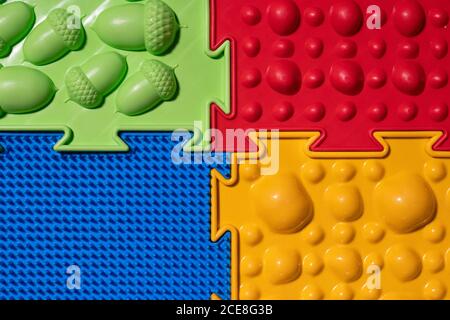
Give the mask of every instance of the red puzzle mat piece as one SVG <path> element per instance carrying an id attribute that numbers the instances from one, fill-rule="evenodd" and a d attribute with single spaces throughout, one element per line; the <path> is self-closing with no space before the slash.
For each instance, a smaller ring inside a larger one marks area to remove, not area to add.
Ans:
<path id="1" fill-rule="evenodd" d="M 211 0 L 211 48 L 215 50 L 226 40 L 231 40 L 231 104 L 232 114 L 226 115 L 215 105 L 212 114 L 212 127 L 224 131 L 228 129 L 279 129 L 285 131 L 322 131 L 322 136 L 312 147 L 314 151 L 374 151 L 382 148 L 373 137 L 373 131 L 443 131 L 444 135 L 433 147 L 438 150 L 450 150 L 450 140 L 446 138 L 450 128 L 449 106 L 450 88 L 448 81 L 449 57 L 448 53 L 450 1 L 434 0 L 301 0 Z M 381 10 L 381 29 L 372 29 L 376 22 L 373 4 Z M 217 143 L 215 150 L 227 149 Z"/>

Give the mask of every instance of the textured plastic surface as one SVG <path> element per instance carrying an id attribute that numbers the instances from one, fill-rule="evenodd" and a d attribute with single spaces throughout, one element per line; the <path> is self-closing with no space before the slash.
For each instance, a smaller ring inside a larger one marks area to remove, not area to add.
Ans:
<path id="1" fill-rule="evenodd" d="M 229 298 L 229 236 L 216 244 L 211 243 L 209 237 L 210 204 L 209 187 L 210 167 L 203 165 L 174 165 L 169 158 L 174 145 L 169 134 L 128 133 L 121 136 L 131 147 L 130 153 L 112 154 L 59 154 L 50 148 L 62 136 L 58 134 L 6 134 L 0 135 L 0 141 L 6 150 L 0 154 L 0 186 L 2 201 L 0 209 L 0 299 L 208 299 L 213 291 L 225 298 Z M 69 290 L 66 286 L 66 270 L 72 263 L 81 267 L 81 290 Z M 225 172 L 229 168 L 217 167 Z"/>
<path id="2" fill-rule="evenodd" d="M 442 135 L 438 132 L 393 132 L 375 134 L 383 148 L 383 152 L 357 153 L 332 153 L 312 152 L 308 149 L 318 137 L 319 133 L 282 133 L 279 140 L 261 139 L 258 144 L 262 154 L 242 154 L 235 158 L 230 179 L 225 179 L 214 171 L 212 179 L 212 238 L 216 239 L 227 230 L 232 233 L 232 297 L 243 299 L 439 299 L 448 298 L 450 283 L 448 272 L 450 253 L 448 243 L 450 192 L 448 173 L 450 169 L 450 153 L 433 151 L 432 146 Z M 260 176 L 260 170 L 274 164 L 277 148 L 280 152 L 279 170 L 276 175 Z M 381 286 L 376 289 L 367 285 L 375 285 L 371 265 L 381 267 L 380 278 Z M 259 158 L 258 163 L 250 164 L 247 160 Z"/>
<path id="3" fill-rule="evenodd" d="M 118 136 L 119 131 L 150 131 L 184 129 L 201 131 L 209 128 L 211 101 L 226 102 L 227 88 L 226 52 L 211 53 L 208 48 L 209 24 L 209 1 L 150 0 L 130 2 L 123 0 L 104 1 L 100 0 L 31 1 L 8 1 L 0 5 L 0 64 L 4 65 L 0 70 L 0 95 L 8 91 L 10 96 L 0 100 L 2 112 L 0 120 L 0 131 L 64 131 L 64 136 L 54 147 L 60 151 L 125 151 L 129 148 Z M 38 81 L 26 76 L 37 72 L 51 80 L 52 84 L 40 89 Z M 200 132 L 195 131 L 195 142 L 199 143 Z M 24 74 L 16 75 L 19 64 Z M 77 17 L 78 12 L 82 16 L 81 23 Z M 201 122 L 201 126 L 194 124 L 195 120 Z M 17 104 L 18 97 L 24 100 Z M 114 53 L 122 58 L 114 58 Z"/>
<path id="4" fill-rule="evenodd" d="M 441 131 L 445 133 L 434 147 L 438 150 L 450 150 L 450 144 L 447 135 L 450 128 L 448 72 L 448 41 L 450 37 L 448 30 L 450 3 L 445 1 L 387 0 L 380 1 L 364 0 L 245 0 L 212 0 L 211 49 L 229 40 L 231 44 L 231 113 L 226 114 L 215 108 L 212 113 L 212 126 L 223 131 L 236 128 L 269 129 L 273 128 L 289 131 L 321 131 L 322 135 L 311 148 L 317 151 L 357 151 L 382 150 L 374 137 L 374 131 Z M 374 25 L 372 4 L 381 8 L 382 29 L 368 29 Z M 218 144 L 217 151 L 224 148 Z"/>

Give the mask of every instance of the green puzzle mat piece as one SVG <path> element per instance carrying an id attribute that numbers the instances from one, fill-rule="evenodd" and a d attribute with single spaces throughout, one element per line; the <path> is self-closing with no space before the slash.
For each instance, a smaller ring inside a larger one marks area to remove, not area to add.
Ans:
<path id="1" fill-rule="evenodd" d="M 114 0 L 105 1 L 99 0 L 41 0 L 39 1 L 22 1 L 34 7 L 36 17 L 35 28 L 56 8 L 66 8 L 77 5 L 81 11 L 83 25 L 86 32 L 86 43 L 80 50 L 72 51 L 48 65 L 37 66 L 25 61 L 23 50 L 24 40 L 14 46 L 12 52 L 7 57 L 0 59 L 0 63 L 5 67 L 22 65 L 41 71 L 51 79 L 58 90 L 50 105 L 36 112 L 19 114 L 7 114 L 0 119 L 0 131 L 64 131 L 64 136 L 53 148 L 58 151 L 127 151 L 128 147 L 119 137 L 118 133 L 126 131 L 170 131 L 178 129 L 194 131 L 194 138 L 189 145 L 191 150 L 206 148 L 209 138 L 208 130 L 210 126 L 210 104 L 214 102 L 222 106 L 224 112 L 229 112 L 229 54 L 228 43 L 216 52 L 209 51 L 209 0 L 168 0 L 164 2 L 173 9 L 181 26 L 175 46 L 164 55 L 155 56 L 146 51 L 129 51 L 119 50 L 105 44 L 92 28 L 99 14 L 112 6 L 136 3 L 136 1 Z M 65 76 L 68 70 L 76 66 L 80 66 L 99 53 L 116 52 L 126 57 L 128 69 L 124 82 L 138 72 L 142 63 L 147 60 L 157 60 L 173 68 L 178 82 L 178 92 L 174 99 L 164 102 L 149 112 L 136 116 L 130 116 L 117 112 L 116 97 L 120 85 L 106 98 L 103 105 L 94 109 L 85 108 L 70 100 L 65 85 Z M 27 87 L 23 95 L 33 94 L 33 87 Z M 7 5 L 16 1 L 6 1 L 0 7 Z"/>

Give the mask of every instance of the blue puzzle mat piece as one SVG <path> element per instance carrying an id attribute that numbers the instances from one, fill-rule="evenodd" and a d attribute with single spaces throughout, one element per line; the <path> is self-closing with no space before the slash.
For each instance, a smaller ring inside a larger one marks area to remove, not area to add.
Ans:
<path id="1" fill-rule="evenodd" d="M 0 299 L 208 299 L 213 291 L 225 298 L 229 297 L 229 282 L 230 240 L 228 236 L 217 243 L 210 242 L 210 165 L 176 165 L 171 162 L 172 141 L 170 133 L 134 134 L 123 134 L 122 138 L 131 146 L 131 152 L 118 154 L 63 154 L 52 151 L 52 147 L 62 136 L 58 134 L 8 134 L 0 134 L 0 144 L 6 149 L 0 156 Z M 74 263 L 81 268 L 81 290 L 69 290 L 66 285 L 66 268 Z M 219 170 L 228 172 L 228 166 L 218 166 Z"/>

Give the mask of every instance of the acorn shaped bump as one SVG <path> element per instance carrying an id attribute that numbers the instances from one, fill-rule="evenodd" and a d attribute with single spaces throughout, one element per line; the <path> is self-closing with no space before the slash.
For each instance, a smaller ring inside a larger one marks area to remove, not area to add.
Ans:
<path id="1" fill-rule="evenodd" d="M 69 70 L 65 78 L 65 83 L 71 100 L 86 108 L 92 109 L 100 107 L 104 102 L 104 98 L 120 85 L 124 78 L 128 69 L 125 57 L 115 52 L 110 52 L 97 55 L 92 58 L 81 67 L 77 66 Z"/>
<path id="2" fill-rule="evenodd" d="M 165 53 L 174 43 L 179 29 L 179 25 L 175 13 L 167 4 L 160 0 L 148 0 L 145 6 L 145 13 L 144 17 L 145 21 L 145 46 L 148 52 L 155 55 L 160 55 Z"/>
<path id="3" fill-rule="evenodd" d="M 146 50 L 153 55 L 160 55 L 165 53 L 174 45 L 179 28 L 179 25 L 174 11 L 166 4 L 161 0 L 149 0 L 145 3 L 130 3 L 111 7 L 102 12 L 98 17 L 94 24 L 93 29 L 102 41 L 114 48 L 122 50 L 137 51 L 142 51 Z"/>
<path id="4" fill-rule="evenodd" d="M 30 31 L 35 21 L 35 15 L 33 7 L 21 1 L 17 1 L 0 6 L 0 58 L 6 57 L 11 53 L 12 47 L 21 41 Z"/>
<path id="5" fill-rule="evenodd" d="M 75 102 L 82 106 L 90 109 L 95 108 L 102 104 L 103 97 L 101 93 L 94 87 L 80 67 L 74 67 L 68 71 L 65 78 L 65 82 L 68 92 L 70 99 Z"/>
<path id="6" fill-rule="evenodd" d="M 38 70 L 23 66 L 13 66 L 9 67 L 4 67 L 0 69 L 0 109 L 9 114 L 19 114 L 35 112 L 47 106 L 52 100 L 57 90 L 51 79 L 45 74 Z"/>
<path id="7" fill-rule="evenodd" d="M 176 95 L 178 88 L 178 83 L 173 68 L 157 60 L 147 60 L 141 66 L 140 71 L 125 81 L 119 89 L 117 96 L 117 108 L 118 112 L 131 116 L 140 115 L 145 113 L 155 108 L 164 101 L 172 100 Z"/>
<path id="8" fill-rule="evenodd" d="M 141 51 L 145 50 L 144 40 L 144 5 L 141 3 L 129 3 L 121 5 L 114 6 L 105 10 L 99 15 L 94 24 L 93 29 L 102 41 L 114 48 L 122 50 L 135 51 Z"/>
<path id="9" fill-rule="evenodd" d="M 45 20 L 34 29 L 25 40 L 24 47 L 24 55 L 26 60 L 36 65 L 45 65 L 53 62 L 59 59 L 71 51 L 79 50 L 85 43 L 85 32 L 80 20 L 78 25 L 72 22 L 81 18 L 75 17 L 73 13 L 61 8 L 52 11 Z"/>

